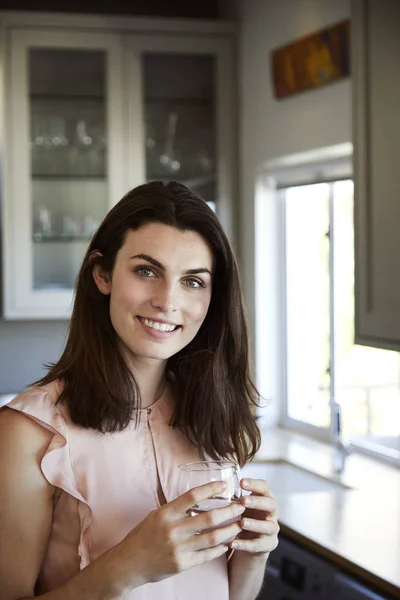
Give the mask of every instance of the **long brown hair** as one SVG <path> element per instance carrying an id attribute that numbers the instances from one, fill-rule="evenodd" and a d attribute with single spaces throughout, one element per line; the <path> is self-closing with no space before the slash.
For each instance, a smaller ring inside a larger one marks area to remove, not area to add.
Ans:
<path id="1" fill-rule="evenodd" d="M 131 190 L 108 213 L 90 243 L 78 275 L 76 293 L 67 342 L 62 356 L 35 385 L 43 385 L 59 379 L 65 384 L 58 401 L 66 405 L 73 422 L 85 428 L 92 428 L 101 432 L 122 431 L 134 417 L 138 421 L 141 404 L 140 390 L 125 360 L 109 316 L 109 297 L 98 290 L 92 275 L 93 266 L 97 263 L 107 272 L 112 273 L 117 254 L 123 243 L 127 233 L 149 223 L 158 222 L 186 231 L 191 230 L 201 235 L 211 248 L 215 262 L 210 305 L 205 319 L 195 338 L 184 348 L 168 360 L 167 368 L 174 374 L 176 402 L 171 426 L 180 427 L 191 442 L 196 445 L 202 455 L 207 455 L 214 459 L 235 457 L 241 465 L 253 457 L 260 444 L 260 435 L 253 409 L 258 405 L 259 394 L 250 377 L 248 330 L 245 315 L 238 266 L 230 244 L 215 214 L 203 199 L 198 197 L 185 186 L 176 182 L 151 182 Z"/>

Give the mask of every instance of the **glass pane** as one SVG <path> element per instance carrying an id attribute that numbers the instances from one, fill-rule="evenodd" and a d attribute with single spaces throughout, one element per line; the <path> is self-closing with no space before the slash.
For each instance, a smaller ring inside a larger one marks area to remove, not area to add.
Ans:
<path id="1" fill-rule="evenodd" d="M 343 427 L 344 434 L 351 438 L 362 438 L 379 445 L 395 450 L 400 451 L 400 353 L 354 344 L 354 236 L 353 213 L 353 181 L 343 181 L 334 183 L 335 253 L 335 309 L 337 349 L 336 350 L 337 398 L 342 405 Z"/>
<path id="2" fill-rule="evenodd" d="M 88 242 L 107 210 L 107 178 L 106 101 L 105 81 L 106 57 L 104 51 L 41 49 L 31 49 L 29 56 L 29 88 L 32 197 L 33 288 L 38 289 L 73 288 L 75 279 Z"/>
<path id="3" fill-rule="evenodd" d="M 287 396 L 289 417 L 321 427 L 328 427 L 330 422 L 329 400 L 330 396 L 329 354 L 330 350 L 329 248 L 329 184 L 320 184 L 286 189 L 286 281 L 287 319 L 286 323 L 287 359 Z"/>
<path id="4" fill-rule="evenodd" d="M 210 56 L 185 56 L 174 54 L 146 54 L 143 65 L 144 71 L 145 109 L 146 176 L 148 180 L 177 180 L 185 184 L 209 202 L 217 202 L 217 182 L 215 108 L 215 59 Z"/>

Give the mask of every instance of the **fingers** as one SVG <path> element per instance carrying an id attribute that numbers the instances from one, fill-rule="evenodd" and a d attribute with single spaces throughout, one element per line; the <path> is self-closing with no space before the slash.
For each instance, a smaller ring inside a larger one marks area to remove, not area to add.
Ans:
<path id="1" fill-rule="evenodd" d="M 268 484 L 265 480 L 257 479 L 246 478 L 241 480 L 241 487 L 246 490 L 253 492 L 254 494 L 266 496 L 271 495 L 271 493 Z"/>
<path id="2" fill-rule="evenodd" d="M 196 533 L 200 531 L 206 531 L 226 526 L 239 521 L 241 516 L 246 508 L 239 503 L 232 503 L 225 507 L 206 511 L 202 513 L 185 520 L 182 525 L 182 530 L 190 534 Z"/>
<path id="3" fill-rule="evenodd" d="M 241 503 L 248 508 L 265 512 L 276 518 L 278 517 L 278 504 L 270 489 L 268 484 L 266 481 L 258 479 L 243 479 L 241 483 L 242 488 L 253 491 L 250 495 L 242 496 Z"/>
<path id="4" fill-rule="evenodd" d="M 207 562 L 219 557 L 226 553 L 230 549 L 227 545 L 223 544 L 213 547 L 207 548 L 203 550 L 197 551 L 195 555 L 196 559 L 195 565 Z"/>
<path id="5" fill-rule="evenodd" d="M 265 553 L 273 551 L 277 547 L 278 543 L 278 535 L 262 535 L 264 536 L 248 539 L 235 539 L 230 545 L 231 548 L 236 550 L 245 551 L 251 553 Z"/>
<path id="6" fill-rule="evenodd" d="M 251 494 L 242 497 L 241 502 L 248 510 L 240 522 L 242 529 L 242 533 L 239 537 L 229 544 L 231 548 L 255 554 L 262 554 L 271 552 L 278 546 L 278 534 L 280 529 L 277 521 L 278 517 L 278 503 L 272 494 L 267 482 L 262 479 L 246 479 L 241 480 L 241 487 L 251 492 Z"/>
<path id="7" fill-rule="evenodd" d="M 218 482 L 213 482 L 200 486 L 191 489 L 168 504 L 170 510 L 174 511 L 177 517 L 185 515 L 190 508 L 202 501 L 213 497 L 223 492 L 226 488 L 226 483 L 220 481 Z"/>
<path id="8" fill-rule="evenodd" d="M 225 527 L 211 530 L 194 536 L 190 539 L 187 547 L 192 551 L 196 551 L 227 544 L 233 541 L 242 530 L 238 522 L 236 522 Z"/>
<path id="9" fill-rule="evenodd" d="M 276 513 L 278 509 L 278 504 L 276 499 L 272 496 L 265 496 L 249 495 L 241 498 L 241 503 L 247 508 L 263 511 L 270 513 Z"/>
<path id="10" fill-rule="evenodd" d="M 248 531 L 262 535 L 277 535 L 280 529 L 278 523 L 272 520 L 265 520 L 251 519 L 246 517 L 240 521 L 240 525 L 242 529 Z"/>

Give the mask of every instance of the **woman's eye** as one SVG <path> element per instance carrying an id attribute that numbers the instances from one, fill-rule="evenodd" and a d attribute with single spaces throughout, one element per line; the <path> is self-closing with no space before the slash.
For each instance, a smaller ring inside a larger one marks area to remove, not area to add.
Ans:
<path id="1" fill-rule="evenodd" d="M 203 282 L 199 280 L 195 279 L 188 279 L 184 281 L 186 281 L 186 285 L 190 288 L 196 289 L 197 288 L 205 287 Z"/>
<path id="2" fill-rule="evenodd" d="M 145 277 L 151 277 L 155 276 L 153 270 L 147 267 L 140 267 L 136 269 L 135 268 L 135 272 L 139 274 L 140 276 Z"/>

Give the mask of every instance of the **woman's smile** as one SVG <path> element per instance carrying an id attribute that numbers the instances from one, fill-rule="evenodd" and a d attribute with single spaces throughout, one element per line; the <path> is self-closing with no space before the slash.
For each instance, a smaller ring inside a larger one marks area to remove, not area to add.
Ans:
<path id="1" fill-rule="evenodd" d="M 165 321 L 152 320 L 138 316 L 138 320 L 145 329 L 147 333 L 154 336 L 159 339 L 163 339 L 167 338 L 181 328 L 181 326 L 165 322 Z"/>

